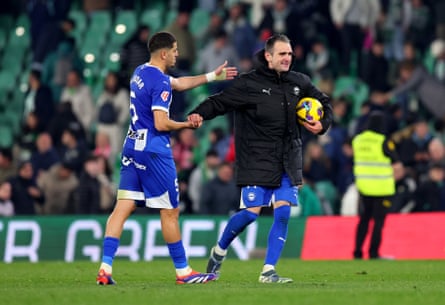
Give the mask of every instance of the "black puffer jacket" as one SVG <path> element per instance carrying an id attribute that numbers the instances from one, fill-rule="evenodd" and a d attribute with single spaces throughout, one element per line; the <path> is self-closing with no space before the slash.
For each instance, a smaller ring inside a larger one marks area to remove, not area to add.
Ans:
<path id="1" fill-rule="evenodd" d="M 264 50 L 257 54 L 258 67 L 234 80 L 232 86 L 222 92 L 208 98 L 191 112 L 200 114 L 204 120 L 208 120 L 231 111 L 235 112 L 236 178 L 238 186 L 255 185 L 269 187 L 279 187 L 284 171 L 288 174 L 293 185 L 300 185 L 302 181 L 302 155 L 301 126 L 297 123 L 295 111 L 297 102 L 303 97 L 313 97 L 321 101 L 324 106 L 324 116 L 322 120 L 323 133 L 328 129 L 332 120 L 332 109 L 329 103 L 330 99 L 313 85 L 308 76 L 293 71 L 279 75 L 274 71 L 268 68 L 264 56 Z"/>

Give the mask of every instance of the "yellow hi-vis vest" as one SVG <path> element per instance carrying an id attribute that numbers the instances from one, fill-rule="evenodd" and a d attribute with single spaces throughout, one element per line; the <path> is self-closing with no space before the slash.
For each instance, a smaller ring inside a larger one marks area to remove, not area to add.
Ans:
<path id="1" fill-rule="evenodd" d="M 372 131 L 364 131 L 353 139 L 352 144 L 354 156 L 354 167 L 353 167 L 356 185 L 360 193 L 367 196 L 389 196 L 395 194 L 395 181 L 390 158 L 384 155 L 383 148 L 383 144 L 385 140 L 385 136 Z"/>

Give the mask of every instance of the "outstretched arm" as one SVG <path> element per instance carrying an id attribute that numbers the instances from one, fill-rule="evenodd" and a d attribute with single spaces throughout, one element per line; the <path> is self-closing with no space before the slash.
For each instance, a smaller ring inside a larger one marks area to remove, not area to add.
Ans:
<path id="1" fill-rule="evenodd" d="M 187 76 L 176 78 L 171 78 L 171 85 L 173 90 L 181 91 L 193 88 L 208 82 L 226 80 L 230 80 L 234 78 L 238 73 L 237 68 L 235 67 L 227 67 L 227 60 L 223 64 L 218 67 L 213 71 L 208 73 L 195 76 Z"/>

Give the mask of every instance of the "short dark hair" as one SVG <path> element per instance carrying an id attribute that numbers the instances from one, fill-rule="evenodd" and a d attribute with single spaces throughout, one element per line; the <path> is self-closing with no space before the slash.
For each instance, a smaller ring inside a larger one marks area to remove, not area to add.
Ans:
<path id="1" fill-rule="evenodd" d="M 173 48 L 173 44 L 177 41 L 175 37 L 172 34 L 168 32 L 158 32 L 152 36 L 148 43 L 148 49 L 150 53 L 152 53 L 158 50 L 165 48 Z"/>
<path id="2" fill-rule="evenodd" d="M 269 53 L 272 53 L 273 49 L 274 46 L 277 41 L 280 41 L 286 43 L 290 43 L 290 40 L 286 35 L 282 34 L 274 34 L 274 35 L 268 38 L 265 43 L 265 51 Z"/>

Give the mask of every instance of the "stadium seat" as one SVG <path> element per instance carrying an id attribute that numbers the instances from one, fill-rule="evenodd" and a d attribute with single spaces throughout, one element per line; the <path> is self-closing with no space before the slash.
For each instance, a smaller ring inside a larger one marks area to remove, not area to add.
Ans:
<path id="1" fill-rule="evenodd" d="M 195 38 L 201 36 L 206 30 L 210 22 L 210 16 L 208 12 L 208 11 L 201 9 L 194 9 L 191 14 L 189 25 L 190 31 Z"/>
<path id="2" fill-rule="evenodd" d="M 139 23 L 145 25 L 149 26 L 152 33 L 159 31 L 164 25 L 162 21 L 163 19 L 162 11 L 160 11 L 156 9 L 148 9 L 143 11 L 140 18 Z"/>
<path id="3" fill-rule="evenodd" d="M 11 15 L 1 14 L 0 15 L 0 28 L 5 30 L 6 31 L 10 30 L 12 27 L 14 23 L 13 17 Z"/>
<path id="4" fill-rule="evenodd" d="M 16 29 L 18 27 L 22 27 L 29 31 L 30 27 L 30 21 L 28 15 L 25 13 L 23 13 L 19 15 L 16 21 L 15 25 Z"/>
<path id="5" fill-rule="evenodd" d="M 7 40 L 7 35 L 6 31 L 2 28 L 0 28 L 0 53 L 3 50 L 6 44 Z"/>
<path id="6" fill-rule="evenodd" d="M 126 10 L 128 11 L 122 11 L 118 12 L 116 18 L 116 22 L 114 23 L 114 27 L 111 32 L 111 41 L 113 44 L 122 45 L 135 31 L 137 26 L 137 22 L 136 13 L 133 11 Z"/>
<path id="7" fill-rule="evenodd" d="M 345 97 L 353 102 L 353 106 L 352 104 L 353 115 L 356 116 L 360 114 L 360 110 L 361 106 L 369 97 L 369 86 L 360 79 L 356 77 L 346 76 L 340 76 L 335 80 L 333 96 L 335 98 Z"/>
<path id="8" fill-rule="evenodd" d="M 87 27 L 87 31 L 94 30 L 94 29 L 102 31 L 101 35 L 106 36 L 111 27 L 112 23 L 112 21 L 111 12 L 103 10 L 104 11 L 97 11 L 92 13 L 90 17 L 90 23 L 88 29 Z"/>
<path id="9" fill-rule="evenodd" d="M 8 45 L 5 49 L 2 57 L 0 63 L 1 69 L 9 72 L 12 77 L 16 77 L 20 73 L 25 57 L 26 48 L 19 46 L 12 46 Z"/>
<path id="10" fill-rule="evenodd" d="M 3 123 L 1 123 L 0 128 L 0 147 L 3 148 L 8 148 L 12 147 L 13 141 L 13 132 L 11 127 Z"/>
<path id="11" fill-rule="evenodd" d="M 11 92 L 15 85 L 15 79 L 12 79 L 10 73 L 7 71 L 2 69 L 0 72 L 0 92 L 1 92 L 6 96 Z"/>
<path id="12" fill-rule="evenodd" d="M 15 46 L 25 48 L 29 47 L 30 43 L 30 36 L 29 29 L 23 26 L 18 26 L 10 30 L 9 38 L 8 43 L 8 47 L 11 46 Z"/>
<path id="13" fill-rule="evenodd" d="M 118 71 L 120 68 L 120 48 L 118 47 L 111 46 L 105 50 L 105 56 L 103 56 L 103 60 L 102 67 L 107 71 Z"/>

